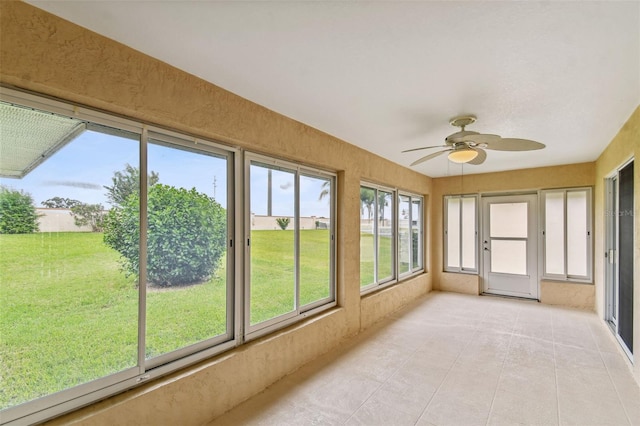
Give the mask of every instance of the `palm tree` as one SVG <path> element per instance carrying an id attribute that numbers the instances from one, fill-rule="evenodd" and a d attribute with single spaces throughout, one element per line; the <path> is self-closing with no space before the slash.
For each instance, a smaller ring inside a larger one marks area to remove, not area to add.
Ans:
<path id="1" fill-rule="evenodd" d="M 318 200 L 320 201 L 324 198 L 330 195 L 330 182 L 331 181 L 327 180 L 325 181 L 324 181 L 321 187 L 321 192 L 320 192 Z"/>
<path id="2" fill-rule="evenodd" d="M 375 193 L 373 189 L 367 188 L 361 188 L 360 192 L 361 208 L 361 214 L 365 213 L 364 212 L 364 208 L 366 208 L 368 213 L 368 219 L 371 220 L 373 209 L 373 205 L 375 201 Z"/>

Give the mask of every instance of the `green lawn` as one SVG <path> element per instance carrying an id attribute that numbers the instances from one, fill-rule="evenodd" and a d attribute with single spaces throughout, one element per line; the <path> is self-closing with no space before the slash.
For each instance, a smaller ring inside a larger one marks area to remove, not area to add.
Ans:
<path id="1" fill-rule="evenodd" d="M 373 235 L 368 233 L 361 233 L 360 240 L 360 285 L 365 286 L 374 282 L 374 242 Z M 379 251 L 378 279 L 380 280 L 392 276 L 392 271 L 393 263 L 391 237 L 387 236 L 380 236 Z"/>
<path id="2" fill-rule="evenodd" d="M 102 233 L 39 233 L 27 235 L 0 235 L 0 404 L 0 409 L 11 406 L 135 366 L 137 358 L 138 320 L 138 293 L 133 277 L 126 277 L 119 267 L 117 253 L 102 243 Z M 226 325 L 226 305 L 225 266 L 223 261 L 214 277 L 205 283 L 174 289 L 147 289 L 146 354 L 148 358 L 224 333 Z M 294 308 L 292 231 L 253 231 L 252 236 L 252 265 L 251 323 L 257 323 Z M 327 230 L 301 231 L 301 305 L 329 296 L 329 235 Z"/>

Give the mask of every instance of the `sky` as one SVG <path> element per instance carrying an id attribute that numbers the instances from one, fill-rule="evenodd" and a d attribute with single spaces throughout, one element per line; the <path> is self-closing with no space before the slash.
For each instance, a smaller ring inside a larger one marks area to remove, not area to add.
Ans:
<path id="1" fill-rule="evenodd" d="M 126 163 L 139 168 L 139 136 L 133 133 L 130 138 L 88 130 L 69 143 L 21 179 L 0 178 L 0 185 L 27 192 L 32 196 L 36 207 L 42 206 L 42 202 L 54 197 L 70 198 L 89 204 L 102 204 L 106 210 L 111 207 L 106 197 L 107 191 L 103 186 L 111 186 L 114 172 L 124 170 Z M 159 183 L 189 189 L 193 188 L 212 197 L 226 209 L 227 203 L 227 175 L 225 158 L 201 152 L 193 152 L 148 142 L 148 170 L 159 173 Z M 329 197 L 319 200 L 326 179 L 315 177 L 300 176 L 300 216 L 329 217 L 330 211 Z M 294 216 L 294 174 L 288 171 L 272 170 L 272 214 L 280 216 Z M 256 214 L 266 214 L 268 189 L 267 168 L 253 164 L 250 169 L 251 201 L 251 211 Z"/>

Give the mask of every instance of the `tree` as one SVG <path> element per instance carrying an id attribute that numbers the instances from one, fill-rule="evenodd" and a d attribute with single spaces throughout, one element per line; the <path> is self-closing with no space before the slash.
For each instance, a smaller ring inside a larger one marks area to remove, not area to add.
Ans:
<path id="1" fill-rule="evenodd" d="M 290 218 L 276 218 L 276 221 L 281 229 L 284 230 L 286 230 L 290 222 Z"/>
<path id="2" fill-rule="evenodd" d="M 175 286 L 205 281 L 214 273 L 226 249 L 227 234 L 225 210 L 212 198 L 193 189 L 189 190 L 156 184 L 149 188 L 147 202 L 148 210 L 147 259 L 147 280 L 154 285 L 163 286 Z M 120 206 L 110 210 L 104 220 L 104 243 L 121 253 L 124 269 L 129 273 L 137 274 L 139 270 L 139 195 L 132 192 Z"/>
<path id="3" fill-rule="evenodd" d="M 104 207 L 100 204 L 94 204 L 80 203 L 71 207 L 71 212 L 74 218 L 75 226 L 83 226 L 90 225 L 93 232 L 101 232 L 103 229 L 104 215 L 105 217 Z"/>
<path id="4" fill-rule="evenodd" d="M 378 198 L 379 222 L 384 223 L 384 215 L 385 207 L 388 205 L 387 194 L 388 193 L 380 192 L 379 191 Z"/>
<path id="5" fill-rule="evenodd" d="M 324 181 L 321 187 L 321 191 L 319 195 L 318 201 L 320 201 L 326 197 L 330 195 L 330 182 L 331 181 L 327 180 L 325 181 Z"/>
<path id="6" fill-rule="evenodd" d="M 368 219 L 370 220 L 372 216 L 373 209 L 373 205 L 375 201 L 375 190 L 368 188 L 361 188 L 360 191 L 361 208 L 361 212 L 364 213 L 364 209 L 366 208 L 368 213 Z"/>
<path id="7" fill-rule="evenodd" d="M 115 172 L 112 178 L 113 186 L 103 186 L 108 191 L 107 198 L 110 203 L 115 206 L 123 205 L 127 199 L 132 194 L 139 194 L 140 176 L 140 172 L 138 168 L 134 167 L 127 163 L 124 170 Z M 148 185 L 149 189 L 159 181 L 159 177 L 158 173 L 152 171 L 148 176 Z"/>
<path id="8" fill-rule="evenodd" d="M 55 208 L 70 209 L 75 206 L 76 206 L 82 203 L 77 200 L 73 199 L 58 197 L 57 196 L 44 201 L 40 204 L 48 208 Z"/>
<path id="9" fill-rule="evenodd" d="M 11 189 L 4 186 L 0 186 L 0 234 L 21 234 L 37 232 L 39 230 L 38 217 L 33 203 L 33 199 L 29 193 L 24 192 Z"/>

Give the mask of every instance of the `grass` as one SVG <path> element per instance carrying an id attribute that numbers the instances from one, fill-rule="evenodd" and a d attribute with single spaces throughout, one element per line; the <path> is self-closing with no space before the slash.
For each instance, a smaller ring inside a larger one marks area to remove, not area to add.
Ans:
<path id="1" fill-rule="evenodd" d="M 119 267 L 118 254 L 102 243 L 102 233 L 39 233 L 27 235 L 0 235 L 0 409 L 12 406 L 117 372 L 136 365 L 138 337 L 138 291 L 132 277 L 126 277 Z M 226 269 L 223 261 L 214 277 L 205 283 L 166 290 L 147 289 L 146 357 L 150 358 L 226 332 Z M 294 282 L 293 235 L 292 231 L 254 231 L 252 235 L 252 262 L 251 323 L 257 323 L 293 309 Z M 301 282 L 300 301 L 302 305 L 327 297 L 329 293 L 329 235 L 327 230 L 301 230 L 300 243 Z"/>
<path id="2" fill-rule="evenodd" d="M 374 244 L 373 235 L 368 233 L 361 233 L 360 240 L 360 285 L 365 286 L 374 282 L 374 271 L 375 267 L 374 260 Z M 379 249 L 378 279 L 379 281 L 392 276 L 393 260 L 391 236 L 380 236 L 378 251 Z"/>

